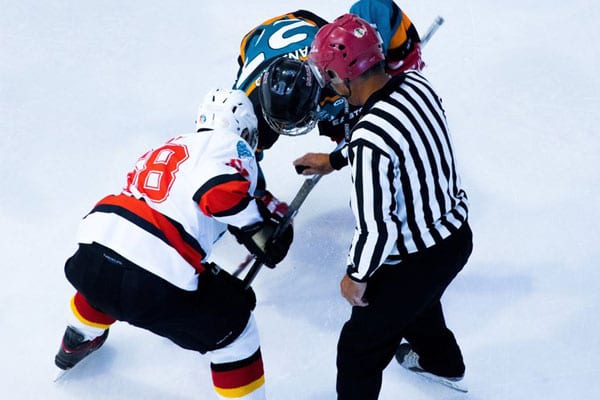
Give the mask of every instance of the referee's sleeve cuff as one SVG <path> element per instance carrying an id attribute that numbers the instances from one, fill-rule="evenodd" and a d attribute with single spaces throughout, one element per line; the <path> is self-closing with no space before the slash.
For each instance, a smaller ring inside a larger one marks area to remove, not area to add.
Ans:
<path id="1" fill-rule="evenodd" d="M 353 265 L 349 265 L 347 266 L 347 270 L 346 272 L 348 276 L 352 281 L 359 282 L 366 282 L 368 279 L 368 277 L 365 277 L 359 278 L 353 275 L 354 274 L 357 272 L 355 267 Z"/>
<path id="2" fill-rule="evenodd" d="M 329 154 L 329 160 L 331 165 L 333 169 L 338 170 L 342 169 L 343 167 L 347 165 L 348 162 L 347 157 L 344 153 L 346 151 L 346 147 L 345 147 L 341 149 L 333 152 Z"/>

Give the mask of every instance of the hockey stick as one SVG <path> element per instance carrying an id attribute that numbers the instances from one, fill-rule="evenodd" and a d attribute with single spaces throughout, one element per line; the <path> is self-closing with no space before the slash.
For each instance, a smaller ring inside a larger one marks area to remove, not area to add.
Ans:
<path id="1" fill-rule="evenodd" d="M 277 227 L 270 240 L 272 241 L 278 238 L 285 230 L 293 220 L 302 204 L 308 195 L 323 175 L 314 175 L 305 180 L 290 204 L 286 213 Z M 258 271 L 259 267 L 256 267 L 258 260 L 256 260 L 254 255 L 250 254 L 246 258 L 237 268 L 232 275 L 236 277 L 240 275 L 243 270 L 249 265 L 252 260 L 255 260 L 253 265 L 244 279 L 244 282 L 247 283 L 246 287 L 248 287 L 254 278 L 254 276 Z"/>
<path id="2" fill-rule="evenodd" d="M 425 34 L 421 39 L 421 47 L 424 47 L 429 41 L 439 28 L 444 22 L 444 21 L 443 17 L 439 16 L 433 21 L 433 22 Z"/>
<path id="3" fill-rule="evenodd" d="M 298 212 L 300 207 L 323 175 L 319 174 L 315 174 L 306 179 L 292 200 L 288 207 L 288 211 L 284 216 L 270 239 L 272 241 L 278 238 L 292 222 Z M 238 267 L 233 276 L 238 276 L 246 267 L 253 258 L 255 260 L 247 274 L 243 280 L 245 287 L 248 288 L 262 267 L 263 262 L 253 256 L 250 256 L 242 263 Z M 337 151 L 344 147 L 346 143 L 343 139 L 335 148 L 333 151 Z M 347 135 L 349 129 L 347 122 L 344 127 Z M 346 109 L 348 106 L 346 101 L 346 103 Z"/>
<path id="4" fill-rule="evenodd" d="M 305 180 L 290 204 L 286 213 L 277 227 L 270 240 L 272 242 L 280 237 L 288 226 L 292 223 L 293 219 L 297 214 L 300 207 L 314 187 L 323 176 L 316 174 Z M 254 279 L 264 264 L 261 259 L 255 259 L 255 260 L 250 269 L 243 280 L 244 286 L 246 289 L 251 285 Z M 242 271 L 251 259 L 247 259 L 235 272 L 236 276 Z"/>
<path id="5" fill-rule="evenodd" d="M 235 277 L 239 276 L 242 271 L 246 268 L 255 257 L 253 254 L 248 254 L 246 258 L 243 262 L 239 264 L 237 268 L 232 274 Z"/>
<path id="6" fill-rule="evenodd" d="M 270 241 L 277 239 L 292 221 L 305 199 L 322 177 L 320 174 L 316 174 L 306 179 L 289 206 L 288 211 L 278 226 Z M 263 262 L 252 256 L 248 256 L 245 261 L 240 264 L 234 274 L 234 276 L 238 276 L 247 266 L 253 258 L 256 259 L 248 272 L 243 281 L 246 288 L 250 286 L 255 277 L 262 267 Z M 421 46 L 424 47 L 439 28 L 444 22 L 444 18 L 438 15 L 421 40 Z M 347 122 L 345 125 L 345 137 L 348 138 L 350 129 Z M 334 151 L 338 150 L 346 144 L 343 140 L 335 149 Z M 346 100 L 345 106 L 345 110 L 348 114 L 348 103 Z"/>
<path id="7" fill-rule="evenodd" d="M 271 241 L 276 240 L 285 230 L 293 220 L 302 204 L 308 195 L 323 175 L 316 174 L 306 179 L 294 198 L 290 204 L 288 211 L 271 237 Z M 252 259 L 255 260 L 247 274 L 243 280 L 245 288 L 249 287 L 260 270 L 263 265 L 262 261 L 250 255 L 246 260 L 239 265 L 237 270 L 234 272 L 234 276 L 237 276 L 245 269 Z M 443 16 L 437 16 L 421 40 L 421 47 L 424 47 L 444 22 Z M 345 123 L 345 137 L 349 137 L 349 125 Z M 339 149 L 345 145 L 345 141 L 342 141 L 334 151 Z M 345 108 L 348 114 L 348 104 L 346 101 Z"/>

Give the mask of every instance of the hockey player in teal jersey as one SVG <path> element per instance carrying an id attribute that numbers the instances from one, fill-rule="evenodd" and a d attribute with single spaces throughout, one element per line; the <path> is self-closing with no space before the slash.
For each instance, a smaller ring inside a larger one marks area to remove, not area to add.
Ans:
<path id="1" fill-rule="evenodd" d="M 260 137 L 257 153 L 257 161 L 262 159 L 264 150 L 271 148 L 281 134 L 294 136 L 304 134 L 318 126 L 319 134 L 326 136 L 339 143 L 358 119 L 360 107 L 348 106 L 342 98 L 328 88 L 321 89 L 305 64 L 312 41 L 319 28 L 328 22 L 310 11 L 299 10 L 268 19 L 247 33 L 242 40 L 238 59 L 239 69 L 233 88 L 243 90 L 252 101 L 257 118 Z M 388 72 L 392 74 L 409 69 L 421 69 L 425 66 L 421 58 L 419 34 L 409 18 L 392 0 L 360 0 L 349 9 L 378 27 L 386 50 Z M 340 150 L 330 154 L 326 162 L 329 172 L 334 169 L 341 169 L 346 163 L 345 153 Z M 267 193 L 264 177 L 260 171 L 257 195 Z"/>

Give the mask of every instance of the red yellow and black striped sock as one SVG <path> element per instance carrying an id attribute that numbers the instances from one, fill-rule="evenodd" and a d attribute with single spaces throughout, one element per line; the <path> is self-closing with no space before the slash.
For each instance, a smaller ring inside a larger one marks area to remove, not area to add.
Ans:
<path id="1" fill-rule="evenodd" d="M 260 347 L 256 352 L 246 359 L 228 363 L 218 364 L 211 363 L 212 378 L 215 390 L 222 398 L 229 399 L 252 399 L 252 393 L 260 389 L 262 393 L 264 382 L 264 371 Z"/>
<path id="2" fill-rule="evenodd" d="M 86 340 L 90 340 L 104 333 L 104 331 L 110 327 L 116 320 L 112 317 L 96 309 L 88 303 L 87 299 L 79 292 L 76 292 L 72 299 L 70 304 L 73 317 L 69 324 L 83 334 Z"/>

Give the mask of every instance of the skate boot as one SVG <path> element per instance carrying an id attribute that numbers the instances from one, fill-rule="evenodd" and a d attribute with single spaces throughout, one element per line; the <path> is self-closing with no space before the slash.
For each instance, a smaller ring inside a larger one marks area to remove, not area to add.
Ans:
<path id="1" fill-rule="evenodd" d="M 91 353 L 95 351 L 103 345 L 107 338 L 109 330 L 107 328 L 103 334 L 91 340 L 84 340 L 84 336 L 78 332 L 75 328 L 68 326 L 64 334 L 60 348 L 55 358 L 55 362 L 56 366 L 63 370 L 68 370 L 74 366 Z"/>
<path id="2" fill-rule="evenodd" d="M 422 368 L 419 362 L 419 355 L 413 350 L 411 345 L 407 343 L 402 343 L 398 348 L 395 355 L 396 359 L 401 366 L 433 382 L 438 383 L 458 391 L 466 393 L 468 391 L 466 387 L 460 385 L 458 382 L 462 380 L 464 376 L 447 377 L 434 374 Z"/>

